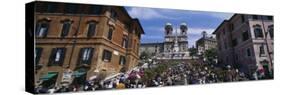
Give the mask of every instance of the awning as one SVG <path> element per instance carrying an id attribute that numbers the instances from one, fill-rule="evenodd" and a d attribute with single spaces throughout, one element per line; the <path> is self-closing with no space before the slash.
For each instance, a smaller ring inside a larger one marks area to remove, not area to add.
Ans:
<path id="1" fill-rule="evenodd" d="M 57 72 L 48 72 L 48 73 L 44 75 L 39 79 L 44 81 L 47 80 L 48 80 L 52 78 L 57 75 Z"/>
<path id="2" fill-rule="evenodd" d="M 74 74 L 73 73 L 74 77 L 79 77 L 87 73 L 83 70 L 78 70 L 73 72 L 75 73 Z"/>

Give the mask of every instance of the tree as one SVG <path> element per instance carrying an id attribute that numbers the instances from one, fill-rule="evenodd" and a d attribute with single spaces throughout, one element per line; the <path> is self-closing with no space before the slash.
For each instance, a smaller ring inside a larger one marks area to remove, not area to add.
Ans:
<path id="1" fill-rule="evenodd" d="M 144 60 L 145 59 L 150 58 L 152 56 L 147 52 L 141 52 L 140 57 L 140 59 Z"/>
<path id="2" fill-rule="evenodd" d="M 146 69 L 144 72 L 144 77 L 142 77 L 142 80 L 147 81 L 153 79 L 156 74 L 156 71 L 155 73 L 153 69 Z"/>
<path id="3" fill-rule="evenodd" d="M 197 49 L 193 47 L 189 49 L 190 55 L 192 58 L 193 59 L 195 55 L 196 57 L 197 53 Z"/>
<path id="4" fill-rule="evenodd" d="M 204 58 L 205 57 L 207 62 L 212 62 L 210 63 L 214 62 L 214 59 L 217 59 L 217 50 L 213 48 L 206 50 L 204 54 Z"/>

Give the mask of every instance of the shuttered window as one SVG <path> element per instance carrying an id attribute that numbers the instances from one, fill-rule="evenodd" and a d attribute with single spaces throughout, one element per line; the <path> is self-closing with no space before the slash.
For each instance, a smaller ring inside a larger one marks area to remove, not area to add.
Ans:
<path id="1" fill-rule="evenodd" d="M 94 52 L 94 48 L 81 48 L 79 53 L 79 57 L 78 62 L 80 64 L 90 64 L 91 62 L 91 60 L 93 56 Z"/>
<path id="2" fill-rule="evenodd" d="M 49 27 L 49 23 L 47 22 L 38 22 L 38 24 L 36 26 L 36 36 L 39 37 L 46 37 L 48 32 Z"/>
<path id="3" fill-rule="evenodd" d="M 103 61 L 108 62 L 112 61 L 111 60 L 112 54 L 113 53 L 107 50 L 104 50 L 103 52 L 103 56 L 102 57 Z"/>
<path id="4" fill-rule="evenodd" d="M 126 64 L 126 60 L 125 56 L 122 56 L 121 54 L 119 61 L 120 66 L 121 65 L 125 65 Z"/>
<path id="5" fill-rule="evenodd" d="M 63 23 L 61 35 L 61 37 L 63 37 L 67 36 L 70 30 L 71 22 L 70 21 L 67 21 L 63 22 Z"/>
<path id="6" fill-rule="evenodd" d="M 90 37 L 94 36 L 96 32 L 96 22 L 90 22 L 88 25 L 88 31 L 87 36 Z"/>
<path id="7" fill-rule="evenodd" d="M 38 47 L 35 49 L 35 63 L 36 65 L 39 64 L 41 56 L 43 49 L 44 48 Z"/>
<path id="8" fill-rule="evenodd" d="M 66 50 L 66 48 L 54 48 L 51 53 L 49 61 L 49 66 L 52 65 L 57 65 L 62 66 L 64 61 L 65 54 Z"/>

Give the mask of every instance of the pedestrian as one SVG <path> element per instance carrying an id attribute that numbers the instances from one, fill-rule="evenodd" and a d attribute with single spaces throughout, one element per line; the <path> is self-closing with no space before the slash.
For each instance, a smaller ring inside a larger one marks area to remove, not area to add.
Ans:
<path id="1" fill-rule="evenodd" d="M 117 83 L 116 89 L 124 89 L 125 87 L 125 85 L 123 81 L 119 81 L 121 82 Z"/>
<path id="2" fill-rule="evenodd" d="M 56 88 L 58 87 L 55 87 L 50 89 L 49 88 L 48 93 L 53 94 L 57 89 Z"/>

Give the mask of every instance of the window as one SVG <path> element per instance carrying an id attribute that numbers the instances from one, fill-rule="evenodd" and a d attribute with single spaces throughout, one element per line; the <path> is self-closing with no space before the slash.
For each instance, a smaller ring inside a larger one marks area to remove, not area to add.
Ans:
<path id="1" fill-rule="evenodd" d="M 258 16 L 257 15 L 253 15 L 252 18 L 253 20 L 257 20 L 258 18 Z"/>
<path id="2" fill-rule="evenodd" d="M 223 31 L 223 35 L 225 35 L 226 29 L 224 27 Z"/>
<path id="3" fill-rule="evenodd" d="M 170 33 L 170 31 L 168 30 L 166 30 L 166 35 L 169 35 Z"/>
<path id="4" fill-rule="evenodd" d="M 130 23 L 123 23 L 125 24 L 124 28 L 126 29 L 126 32 L 129 31 Z"/>
<path id="5" fill-rule="evenodd" d="M 216 36 L 219 41 L 221 37 L 221 36 L 219 33 L 218 36 Z"/>
<path id="6" fill-rule="evenodd" d="M 110 16 L 113 20 L 117 20 L 117 14 L 115 10 L 111 9 L 111 13 Z"/>
<path id="7" fill-rule="evenodd" d="M 249 47 L 247 50 L 247 56 L 251 56 L 251 52 Z"/>
<path id="8" fill-rule="evenodd" d="M 221 50 L 221 45 L 219 43 L 219 50 Z"/>
<path id="9" fill-rule="evenodd" d="M 90 9 L 89 14 L 93 14 L 96 15 L 101 14 L 102 6 L 96 5 L 92 5 L 94 6 L 90 6 Z"/>
<path id="10" fill-rule="evenodd" d="M 64 12 L 67 13 L 77 13 L 79 8 L 79 6 L 75 4 L 65 4 Z"/>
<path id="11" fill-rule="evenodd" d="M 56 12 L 58 8 L 58 4 L 56 3 L 37 3 L 36 6 L 36 8 L 35 8 L 37 12 L 48 13 L 52 13 Z"/>
<path id="12" fill-rule="evenodd" d="M 87 36 L 90 37 L 94 36 L 96 32 L 96 22 L 90 22 L 88 25 L 88 32 Z"/>
<path id="13" fill-rule="evenodd" d="M 227 49 L 227 44 L 225 39 L 224 42 L 224 48 Z"/>
<path id="14" fill-rule="evenodd" d="M 255 25 L 254 28 L 254 33 L 256 38 L 263 37 L 263 35 L 262 30 L 260 25 Z"/>
<path id="15" fill-rule="evenodd" d="M 264 55 L 265 53 L 264 46 L 262 45 L 259 47 L 260 51 L 260 56 Z"/>
<path id="16" fill-rule="evenodd" d="M 238 61 L 239 59 L 238 54 L 233 55 L 235 56 L 235 60 Z"/>
<path id="17" fill-rule="evenodd" d="M 267 16 L 268 21 L 269 20 L 273 20 L 273 16 Z"/>
<path id="18" fill-rule="evenodd" d="M 242 38 L 243 36 L 242 40 L 245 41 L 249 39 L 249 36 L 248 31 L 246 31 L 242 33 Z"/>
<path id="19" fill-rule="evenodd" d="M 138 55 L 139 49 L 139 43 L 137 43 L 136 46 L 136 52 Z"/>
<path id="20" fill-rule="evenodd" d="M 49 61 L 49 65 L 60 65 L 60 67 L 63 63 L 65 54 L 66 48 L 54 48 L 51 53 Z"/>
<path id="21" fill-rule="evenodd" d="M 94 50 L 93 48 L 81 48 L 80 50 L 78 62 L 80 64 L 90 64 L 91 62 L 92 57 Z"/>
<path id="22" fill-rule="evenodd" d="M 119 60 L 119 64 L 122 65 L 126 64 L 126 60 L 125 56 L 123 56 L 121 55 Z"/>
<path id="23" fill-rule="evenodd" d="M 56 12 L 56 11 L 58 8 L 58 4 L 53 3 L 49 3 L 48 5 L 47 3 L 47 12 L 52 13 Z"/>
<path id="24" fill-rule="evenodd" d="M 103 53 L 102 60 L 106 62 L 110 62 L 111 60 L 112 52 L 108 51 L 109 50 L 104 50 Z"/>
<path id="25" fill-rule="evenodd" d="M 136 36 L 140 35 L 139 34 L 138 30 L 137 32 L 136 30 L 134 34 L 136 35 L 134 36 Z"/>
<path id="26" fill-rule="evenodd" d="M 233 31 L 234 29 L 234 24 L 232 22 L 230 25 L 230 30 Z"/>
<path id="27" fill-rule="evenodd" d="M 128 36 L 125 35 L 123 36 L 122 47 L 127 48 L 128 46 Z"/>
<path id="28" fill-rule="evenodd" d="M 36 12 L 45 12 L 48 6 L 46 5 L 48 4 L 39 3 L 37 4 L 36 5 L 36 9 L 35 7 Z"/>
<path id="29" fill-rule="evenodd" d="M 270 36 L 273 40 L 274 36 L 273 30 L 274 31 L 273 25 L 271 25 L 268 27 L 269 29 L 268 31 Z"/>
<path id="30" fill-rule="evenodd" d="M 243 15 L 241 15 L 241 20 L 243 24 L 245 21 L 245 16 Z"/>
<path id="31" fill-rule="evenodd" d="M 113 28 L 111 26 L 111 29 L 110 27 L 107 35 L 107 39 L 112 40 Z"/>
<path id="32" fill-rule="evenodd" d="M 41 56 L 43 48 L 37 47 L 35 50 L 35 63 L 36 65 L 39 64 L 39 63 Z"/>
<path id="33" fill-rule="evenodd" d="M 61 37 L 63 37 L 67 36 L 70 30 L 71 22 L 70 21 L 66 21 L 64 22 L 63 23 L 62 30 Z"/>
<path id="34" fill-rule="evenodd" d="M 48 30 L 49 26 L 49 23 L 47 22 L 40 22 L 37 24 L 36 31 L 36 36 L 39 37 L 46 37 L 47 35 Z"/>
<path id="35" fill-rule="evenodd" d="M 233 39 L 232 41 L 232 45 L 234 48 L 237 44 L 237 39 Z"/>

